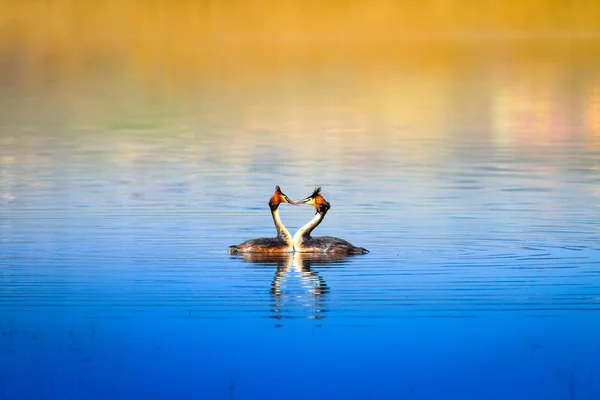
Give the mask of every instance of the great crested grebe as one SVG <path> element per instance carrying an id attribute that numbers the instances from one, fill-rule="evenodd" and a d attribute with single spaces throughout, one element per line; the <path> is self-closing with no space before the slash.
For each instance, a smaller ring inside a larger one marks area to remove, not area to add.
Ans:
<path id="1" fill-rule="evenodd" d="M 312 205 L 316 209 L 316 213 L 312 220 L 310 221 L 297 231 L 293 238 L 293 243 L 295 251 L 300 252 L 313 252 L 351 254 L 364 254 L 369 253 L 367 249 L 355 246 L 345 240 L 329 236 L 317 237 L 311 237 L 310 234 L 322 221 L 330 208 L 330 204 L 325 200 L 321 194 L 321 189 L 319 186 L 309 197 L 295 203 Z"/>
<path id="2" fill-rule="evenodd" d="M 289 197 L 282 192 L 279 186 L 276 186 L 275 191 L 269 202 L 269 205 L 277 232 L 277 237 L 273 238 L 260 238 L 248 240 L 238 245 L 233 245 L 229 247 L 228 253 L 249 253 L 253 252 L 272 253 L 294 252 L 293 240 L 292 236 L 284 226 L 279 216 L 278 208 L 281 203 L 288 203 L 294 205 L 299 205 L 288 198 Z"/>

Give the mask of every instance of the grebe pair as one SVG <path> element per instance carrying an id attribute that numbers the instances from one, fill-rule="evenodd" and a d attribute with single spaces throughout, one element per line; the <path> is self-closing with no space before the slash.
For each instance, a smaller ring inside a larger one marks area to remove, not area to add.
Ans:
<path id="1" fill-rule="evenodd" d="M 311 233 L 323 220 L 330 207 L 330 203 L 325 200 L 321 194 L 321 187 L 317 188 L 309 197 L 299 201 L 293 201 L 281 191 L 280 187 L 276 185 L 275 192 L 268 202 L 277 232 L 277 238 L 261 238 L 249 240 L 237 245 L 229 246 L 229 253 L 247 253 L 256 252 L 269 253 L 300 252 L 351 254 L 366 254 L 369 250 L 354 246 L 345 240 L 328 236 L 311 238 Z M 316 211 L 315 216 L 292 236 L 284 226 L 279 216 L 278 208 L 281 203 L 296 205 L 306 204 L 314 207 Z"/>

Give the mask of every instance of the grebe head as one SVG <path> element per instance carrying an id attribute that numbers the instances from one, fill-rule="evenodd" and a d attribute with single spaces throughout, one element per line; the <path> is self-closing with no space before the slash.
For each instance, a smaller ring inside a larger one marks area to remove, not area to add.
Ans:
<path id="1" fill-rule="evenodd" d="M 314 191 L 310 196 L 304 199 L 297 202 L 297 203 L 302 204 L 306 204 L 310 205 L 314 207 L 317 213 L 324 214 L 328 211 L 330 207 L 330 203 L 325 200 L 321 193 L 321 187 L 317 187 Z"/>
<path id="2" fill-rule="evenodd" d="M 277 209 L 280 203 L 288 203 L 294 205 L 299 205 L 299 204 L 293 201 L 286 195 L 282 192 L 279 186 L 276 186 L 275 191 L 272 197 L 270 198 L 269 203 L 269 207 L 273 210 Z"/>

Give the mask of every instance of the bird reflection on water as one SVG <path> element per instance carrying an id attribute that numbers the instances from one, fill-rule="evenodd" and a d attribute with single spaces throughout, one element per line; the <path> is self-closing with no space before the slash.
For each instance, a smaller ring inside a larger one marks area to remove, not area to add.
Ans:
<path id="1" fill-rule="evenodd" d="M 312 269 L 313 267 L 329 265 L 330 266 L 344 264 L 350 256 L 341 254 L 303 253 L 295 253 L 282 254 L 256 253 L 246 253 L 235 257 L 240 258 L 247 262 L 263 266 L 277 266 L 272 282 L 270 292 L 273 301 L 272 318 L 279 320 L 290 318 L 307 318 L 318 320 L 325 318 L 323 313 L 327 312 L 326 301 L 330 289 L 325 280 L 319 273 Z M 278 322 L 277 327 L 283 326 Z M 307 310 L 309 315 L 304 315 Z"/>

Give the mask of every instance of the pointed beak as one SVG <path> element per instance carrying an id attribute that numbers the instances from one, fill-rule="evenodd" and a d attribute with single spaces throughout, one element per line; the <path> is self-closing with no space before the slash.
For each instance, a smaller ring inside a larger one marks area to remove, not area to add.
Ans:
<path id="1" fill-rule="evenodd" d="M 301 204 L 295 201 L 293 201 L 286 196 L 285 198 L 286 202 L 292 205 L 297 206 Z"/>
<path id="2" fill-rule="evenodd" d="M 313 198 L 309 197 L 304 199 L 295 201 L 296 204 L 299 205 L 306 204 L 310 204 L 310 203 L 312 199 Z"/>

